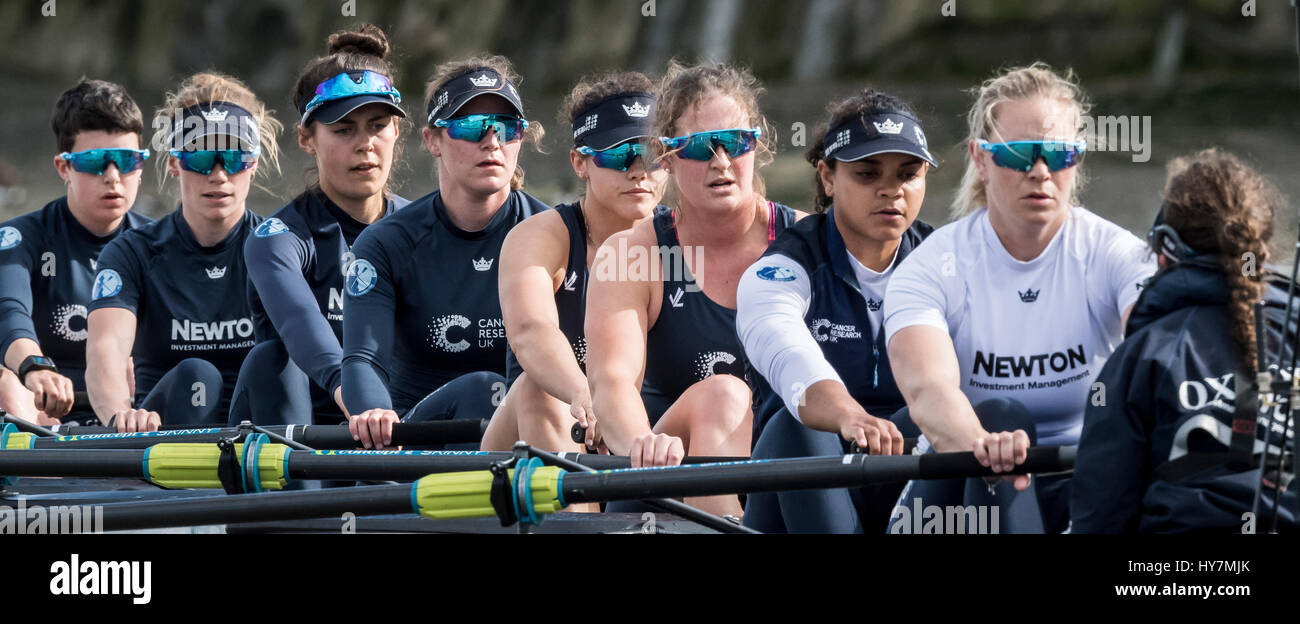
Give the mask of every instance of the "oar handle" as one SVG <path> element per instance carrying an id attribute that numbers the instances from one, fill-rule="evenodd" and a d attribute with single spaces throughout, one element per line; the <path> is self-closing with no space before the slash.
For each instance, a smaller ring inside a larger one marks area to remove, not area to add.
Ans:
<path id="1" fill-rule="evenodd" d="M 916 446 L 919 438 L 904 438 L 903 454 L 911 454 Z M 855 440 L 850 445 L 850 452 L 853 454 L 870 454 L 869 449 L 862 449 Z"/>

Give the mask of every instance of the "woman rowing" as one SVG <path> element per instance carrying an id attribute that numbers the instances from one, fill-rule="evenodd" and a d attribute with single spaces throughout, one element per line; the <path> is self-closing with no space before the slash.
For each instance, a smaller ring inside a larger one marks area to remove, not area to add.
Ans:
<path id="1" fill-rule="evenodd" d="M 65 184 L 66 194 L 38 210 L 0 224 L 0 349 L 5 367 L 0 374 L 0 410 L 43 425 L 95 420 L 94 414 L 74 407 L 74 392 L 85 390 L 87 310 L 98 257 L 106 245 L 124 232 L 153 222 L 132 211 L 149 151 L 141 148 L 143 121 L 139 107 L 122 86 L 110 82 L 83 79 L 57 99 L 51 121 L 59 152 L 52 163 Z"/>
<path id="2" fill-rule="evenodd" d="M 587 430 L 587 446 L 596 447 L 598 438 L 585 369 L 587 349 L 584 326 L 589 269 L 600 242 L 649 218 L 666 187 L 666 172 L 657 166 L 649 147 L 655 103 L 650 80 L 640 73 L 624 72 L 579 81 L 565 100 L 563 118 L 572 124 L 574 144 L 570 152 L 570 165 L 584 186 L 581 200 L 543 213 L 514 227 L 502 246 L 499 293 L 509 342 L 507 382 L 511 387 L 483 437 L 483 450 L 507 450 L 518 439 L 552 451 L 579 451 L 582 447 L 570 439 L 570 429 L 576 421 Z"/>
<path id="3" fill-rule="evenodd" d="M 231 425 L 247 419 L 260 424 L 311 424 L 314 416 L 339 423 L 345 420 L 341 383 L 344 272 L 352 255 L 351 246 L 367 226 L 409 202 L 387 191 L 390 175 L 398 156 L 405 113 L 399 105 L 402 96 L 394 86 L 394 69 L 385 58 L 390 50 L 385 33 L 374 26 L 330 35 L 327 55 L 310 61 L 298 79 L 293 98 L 300 120 L 297 129 L 299 147 L 314 157 L 317 182 L 261 224 L 244 244 L 257 343 L 242 365 L 230 413 Z"/>
<path id="4" fill-rule="evenodd" d="M 768 251 L 743 274 L 738 290 L 737 328 L 748 358 L 761 377 L 755 380 L 758 390 L 758 436 L 753 453 L 755 459 L 848 454 L 852 442 L 874 454 L 900 454 L 903 450 L 903 437 L 890 418 L 905 405 L 889 365 L 883 321 L 883 303 L 891 274 L 934 228 L 916 219 L 925 197 L 927 170 L 937 164 L 928 149 L 926 135 L 910 106 L 891 94 L 866 88 L 852 97 L 833 104 L 821 137 L 806 156 L 814 166 L 818 213 L 802 220 L 775 241 Z M 746 501 L 745 525 L 766 532 L 859 532 L 884 526 L 901 488 L 882 486 L 855 489 L 815 490 L 751 494 Z"/>
<path id="5" fill-rule="evenodd" d="M 384 448 L 392 444 L 392 424 L 400 420 L 489 419 L 504 393 L 505 334 L 497 290 L 500 248 L 509 230 L 526 218 L 549 208 L 522 191 L 523 173 L 517 162 L 524 140 L 541 141 L 541 125 L 526 121 L 512 68 L 504 57 L 457 60 L 440 66 L 426 90 L 426 126 L 422 131 L 425 148 L 436 158 L 439 189 L 366 229 L 356 240 L 345 283 L 342 385 L 352 433 L 367 448 Z"/>
<path id="6" fill-rule="evenodd" d="M 243 247 L 262 218 L 245 208 L 254 177 L 278 170 L 277 123 L 254 93 L 236 78 L 203 72 L 187 79 L 157 112 L 167 129 L 166 146 L 171 152 L 160 172 L 179 181 L 180 207 L 156 223 L 124 233 L 106 247 L 99 260 L 89 308 L 87 351 L 87 387 L 92 407 L 103 423 L 114 423 L 119 431 L 151 431 L 163 423 L 225 423 L 240 364 L 254 343 Z M 134 352 L 134 376 L 130 374 Z"/>
<path id="7" fill-rule="evenodd" d="M 661 162 L 673 179 L 678 198 L 672 207 L 607 240 L 596 255 L 589 292 L 586 330 L 589 351 L 587 372 L 603 441 L 613 453 L 630 455 L 633 466 L 677 465 L 688 451 L 695 455 L 746 456 L 750 449 L 752 421 L 751 392 L 744 380 L 745 355 L 735 333 L 736 286 L 742 274 L 796 218 L 796 211 L 763 198 L 764 185 L 754 170 L 771 159 L 770 130 L 756 103 L 761 88 L 749 72 L 720 64 L 686 67 L 672 63 L 659 85 L 655 126 L 664 150 Z M 693 502 L 710 511 L 740 516 L 742 512 L 736 496 L 720 496 Z"/>
<path id="8" fill-rule="evenodd" d="M 1024 460 L 1029 444 L 1076 444 L 1092 382 L 1121 337 L 1124 320 L 1154 267 L 1137 237 L 1077 205 L 1078 167 L 1086 146 L 1076 132 L 1087 106 L 1075 80 L 1039 63 L 1002 72 L 982 85 L 968 116 L 967 165 L 953 210 L 956 221 L 936 230 L 896 271 L 887 288 L 885 306 L 886 339 L 894 376 L 908 405 L 910 421 L 900 425 L 905 434 L 921 432 L 936 451 L 973 451 L 982 464 L 1005 473 Z M 1068 476 L 1041 478 L 1036 488 L 1045 531 L 1064 531 L 1068 521 Z M 922 497 L 925 504 L 958 504 L 962 497 L 963 481 L 915 482 L 903 502 Z M 1013 478 L 1016 491 L 1029 487 L 1028 476 Z M 1014 495 L 1004 487 L 998 495 L 1004 502 Z"/>

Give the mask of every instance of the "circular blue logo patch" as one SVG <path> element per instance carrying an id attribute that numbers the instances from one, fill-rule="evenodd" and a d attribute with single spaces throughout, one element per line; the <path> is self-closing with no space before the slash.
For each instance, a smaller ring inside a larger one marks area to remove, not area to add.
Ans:
<path id="1" fill-rule="evenodd" d="M 14 227 L 7 226 L 0 229 L 0 250 L 6 250 L 11 249 L 21 244 L 22 238 L 21 233 Z"/>
<path id="2" fill-rule="evenodd" d="M 96 277 L 92 289 L 92 301 L 100 299 L 114 296 L 121 292 L 123 285 L 120 275 L 113 269 L 100 270 Z"/>
<path id="3" fill-rule="evenodd" d="M 771 266 L 761 268 L 757 272 L 757 276 L 761 279 L 772 281 L 786 282 L 795 280 L 797 276 L 793 270 L 785 267 Z"/>
<path id="4" fill-rule="evenodd" d="M 289 231 L 287 227 L 279 218 L 270 218 L 258 225 L 254 232 L 255 236 L 261 238 L 269 237 Z"/>
<path id="5" fill-rule="evenodd" d="M 355 296 L 361 296 L 372 290 L 377 281 L 377 272 L 371 263 L 364 259 L 357 259 L 349 265 L 345 281 L 345 288 L 348 294 Z"/>

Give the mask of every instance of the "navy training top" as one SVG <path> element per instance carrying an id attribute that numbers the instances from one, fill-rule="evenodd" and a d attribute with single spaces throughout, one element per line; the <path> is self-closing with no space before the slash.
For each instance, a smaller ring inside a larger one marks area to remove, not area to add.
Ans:
<path id="1" fill-rule="evenodd" d="M 344 272 L 352 259 L 351 246 L 368 224 L 356 220 L 317 188 L 301 194 L 261 223 L 244 243 L 245 262 L 249 268 L 248 294 L 257 343 L 281 338 L 291 359 L 317 385 L 331 396 L 341 383 Z M 404 198 L 389 195 L 386 201 L 385 216 L 410 203 Z"/>
<path id="2" fill-rule="evenodd" d="M 38 343 L 44 355 L 54 360 L 60 372 L 72 381 L 75 389 L 85 390 L 84 380 L 88 305 L 99 256 L 108 243 L 125 231 L 152 224 L 153 220 L 133 212 L 127 212 L 117 230 L 104 237 L 96 236 L 78 222 L 68 206 L 66 197 L 60 197 L 37 210 L 0 224 L 0 358 L 16 339 L 27 338 Z"/>
<path id="3" fill-rule="evenodd" d="M 122 308 L 132 311 L 138 319 L 134 346 L 137 405 L 166 373 L 184 359 L 196 357 L 212 363 L 222 374 L 221 410 L 227 411 L 241 363 L 254 344 L 253 324 L 247 294 L 247 279 L 243 253 L 244 241 L 264 219 L 250 210 L 222 241 L 210 247 L 200 247 L 179 208 L 153 224 L 124 233 L 106 247 L 100 257 L 98 273 L 92 289 L 91 311 L 103 308 Z"/>
<path id="4" fill-rule="evenodd" d="M 449 219 L 438 190 L 365 229 L 352 248 L 355 255 L 345 282 L 345 307 L 350 311 L 343 319 L 343 398 L 352 413 L 378 408 L 404 412 L 430 393 L 463 374 L 479 371 L 503 372 L 506 342 L 497 288 L 497 259 L 505 236 L 517 222 L 550 207 L 521 191 L 513 191 L 485 228 L 472 233 L 459 228 Z"/>

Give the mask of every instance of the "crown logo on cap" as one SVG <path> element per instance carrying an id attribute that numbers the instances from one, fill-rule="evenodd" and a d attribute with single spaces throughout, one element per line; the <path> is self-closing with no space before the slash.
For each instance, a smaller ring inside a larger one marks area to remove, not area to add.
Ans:
<path id="1" fill-rule="evenodd" d="M 494 87 L 497 83 L 497 79 L 486 74 L 482 74 L 479 76 L 470 78 L 470 82 L 476 87 L 485 88 Z"/>
<path id="2" fill-rule="evenodd" d="M 1022 302 L 1028 303 L 1032 303 L 1036 301 L 1042 289 L 1036 290 L 1031 288 L 1024 291 L 1017 291 Z"/>
<path id="3" fill-rule="evenodd" d="M 225 121 L 228 115 L 228 111 L 220 110 L 210 110 L 206 111 L 201 111 L 201 115 L 208 121 L 213 122 L 221 122 Z"/>
<path id="4" fill-rule="evenodd" d="M 649 112 L 649 106 L 643 106 L 638 102 L 634 102 L 631 106 L 623 105 L 622 107 L 627 115 L 627 116 L 635 118 L 643 118 L 648 116 Z"/>
<path id="5" fill-rule="evenodd" d="M 887 117 L 884 122 L 873 122 L 873 124 L 879 133 L 884 134 L 901 134 L 903 127 L 903 123 L 896 123 Z"/>

